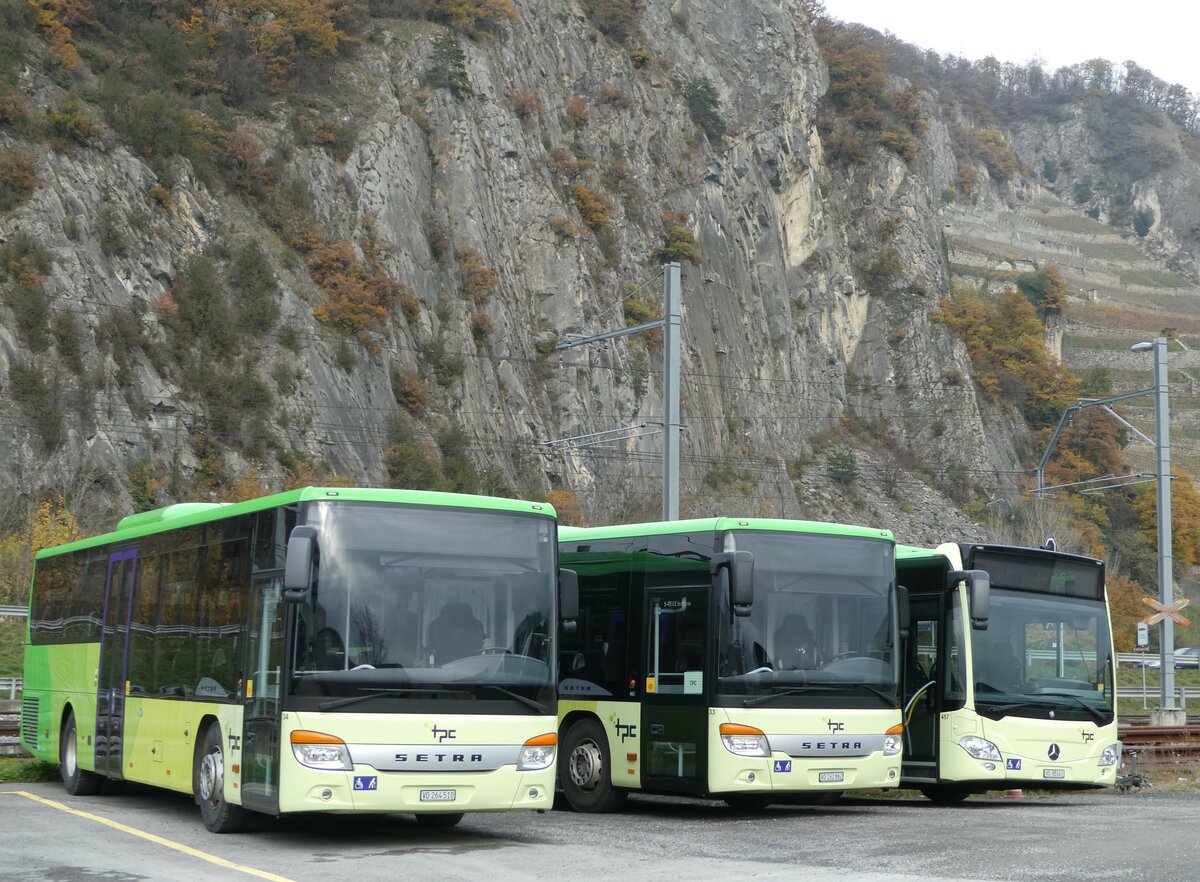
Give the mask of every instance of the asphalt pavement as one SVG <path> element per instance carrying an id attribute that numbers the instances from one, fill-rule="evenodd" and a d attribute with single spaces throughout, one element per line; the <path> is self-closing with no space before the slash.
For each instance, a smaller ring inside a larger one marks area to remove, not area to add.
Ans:
<path id="1" fill-rule="evenodd" d="M 407 878 L 480 882 L 601 879 L 648 880 L 788 879 L 794 882 L 950 882 L 954 880 L 1130 880 L 1134 882 L 1194 882 L 1200 878 L 1200 793 L 1078 794 L 1039 798 L 975 797 L 955 807 L 937 807 L 920 798 L 850 799 L 829 807 L 775 807 L 759 813 L 736 812 L 715 801 L 635 797 L 621 814 L 598 816 L 566 812 L 470 815 L 456 828 L 441 831 L 417 826 L 410 816 L 309 816 L 276 820 L 264 818 L 248 833 L 220 836 L 207 833 L 189 797 L 132 786 L 117 794 L 76 798 L 51 783 L 0 786 L 0 824 L 5 844 L 0 879 L 42 882 L 249 879 L 374 882 Z"/>

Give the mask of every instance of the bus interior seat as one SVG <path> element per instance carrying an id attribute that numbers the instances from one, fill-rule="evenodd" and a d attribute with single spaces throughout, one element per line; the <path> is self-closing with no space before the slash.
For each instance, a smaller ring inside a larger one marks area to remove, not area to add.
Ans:
<path id="1" fill-rule="evenodd" d="M 313 646 L 313 659 L 318 670 L 339 670 L 345 668 L 346 650 L 341 636 L 334 628 L 324 627 L 315 632 Z"/>
<path id="2" fill-rule="evenodd" d="M 432 648 L 435 662 L 440 665 L 453 660 L 477 654 L 482 650 L 484 631 L 482 623 L 475 617 L 468 603 L 459 601 L 451 601 L 443 605 L 438 617 L 431 622 L 428 631 L 428 644 Z"/>
<path id="3" fill-rule="evenodd" d="M 815 637 L 803 614 L 795 613 L 786 615 L 774 633 L 772 644 L 775 657 L 779 662 L 779 669 L 813 669 L 818 667 Z"/>

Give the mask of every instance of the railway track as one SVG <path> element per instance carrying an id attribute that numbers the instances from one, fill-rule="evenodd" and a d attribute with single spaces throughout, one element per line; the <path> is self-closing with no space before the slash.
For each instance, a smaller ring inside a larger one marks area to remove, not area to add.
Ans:
<path id="1" fill-rule="evenodd" d="M 1119 728 L 1119 737 L 1123 745 L 1124 759 L 1128 760 L 1130 753 L 1134 751 L 1138 752 L 1138 765 L 1149 768 L 1178 765 L 1195 765 L 1200 763 L 1200 724 L 1189 724 L 1185 726 L 1152 726 L 1145 724 L 1121 724 Z"/>

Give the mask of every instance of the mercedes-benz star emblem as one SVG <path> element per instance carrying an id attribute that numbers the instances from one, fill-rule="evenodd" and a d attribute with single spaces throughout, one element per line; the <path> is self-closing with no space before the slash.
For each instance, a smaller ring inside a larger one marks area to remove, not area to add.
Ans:
<path id="1" fill-rule="evenodd" d="M 1048 756 L 1051 761 L 1057 761 L 1060 756 L 1060 749 L 1059 745 L 1055 743 L 1050 743 L 1048 751 Z"/>

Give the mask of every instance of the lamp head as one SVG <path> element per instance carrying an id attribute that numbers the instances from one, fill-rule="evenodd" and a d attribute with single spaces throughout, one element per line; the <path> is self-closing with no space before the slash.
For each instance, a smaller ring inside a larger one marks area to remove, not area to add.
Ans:
<path id="1" fill-rule="evenodd" d="M 1129 348 L 1134 352 L 1140 352 L 1151 351 L 1154 346 L 1153 342 L 1146 341 L 1135 344 Z"/>

